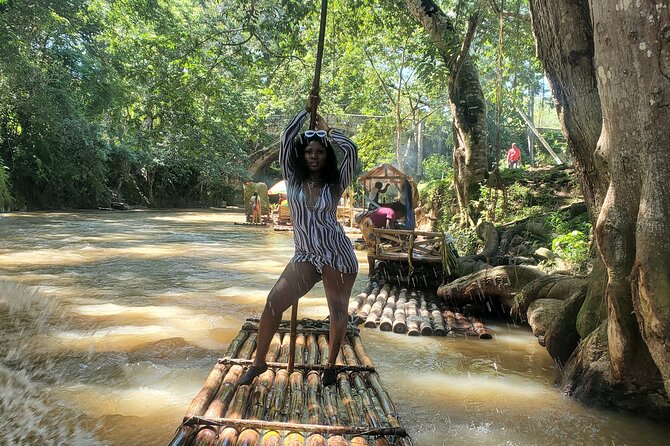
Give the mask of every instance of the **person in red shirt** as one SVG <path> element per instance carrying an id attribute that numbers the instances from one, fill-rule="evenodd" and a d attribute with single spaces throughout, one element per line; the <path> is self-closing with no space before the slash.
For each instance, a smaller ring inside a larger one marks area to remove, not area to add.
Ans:
<path id="1" fill-rule="evenodd" d="M 520 163 L 521 152 L 516 143 L 513 143 L 511 147 L 507 152 L 507 160 L 508 168 L 513 169 L 518 167 Z"/>
<path id="2" fill-rule="evenodd" d="M 371 230 L 373 228 L 379 228 L 394 229 L 398 227 L 397 220 L 406 217 L 407 211 L 405 206 L 397 202 L 393 202 L 378 208 L 373 212 L 367 215 L 359 225 L 368 249 L 368 264 L 369 268 L 368 273 L 369 277 L 374 277 L 375 260 L 374 253 L 374 235 Z"/>

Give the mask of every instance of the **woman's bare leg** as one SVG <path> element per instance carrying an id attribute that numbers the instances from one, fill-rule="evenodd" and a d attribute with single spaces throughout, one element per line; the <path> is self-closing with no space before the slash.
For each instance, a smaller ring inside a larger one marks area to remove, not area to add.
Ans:
<path id="1" fill-rule="evenodd" d="M 330 313 L 329 350 L 329 355 L 328 364 L 335 364 L 343 340 L 346 333 L 348 318 L 348 306 L 352 288 L 356 278 L 357 273 L 343 273 L 331 267 L 323 266 L 323 283 Z"/>
<path id="2" fill-rule="evenodd" d="M 265 359 L 270 343 L 280 324 L 283 312 L 296 302 L 299 298 L 305 295 L 321 278 L 315 267 L 309 263 L 298 263 L 290 262 L 286 267 L 269 294 L 260 320 L 256 352 L 253 365 L 257 367 L 265 365 Z"/>

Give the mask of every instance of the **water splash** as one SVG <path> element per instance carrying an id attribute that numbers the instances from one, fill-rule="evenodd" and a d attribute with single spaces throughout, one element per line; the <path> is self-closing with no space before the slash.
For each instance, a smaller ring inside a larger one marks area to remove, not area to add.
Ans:
<path id="1" fill-rule="evenodd" d="M 47 334 L 58 322 L 63 320 L 59 314 L 57 302 L 40 295 L 39 291 L 13 282 L 0 281 L 0 444 L 15 445 L 51 444 L 92 445 L 102 444 L 96 440 L 91 422 L 49 395 L 49 384 L 43 380 L 45 370 L 48 370 L 51 360 L 34 353 L 34 341 L 38 336 Z"/>

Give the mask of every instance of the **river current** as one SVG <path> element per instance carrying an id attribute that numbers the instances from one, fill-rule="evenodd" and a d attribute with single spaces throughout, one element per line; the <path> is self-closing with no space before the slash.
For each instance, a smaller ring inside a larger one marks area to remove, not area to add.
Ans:
<path id="1" fill-rule="evenodd" d="M 0 445 L 166 445 L 217 359 L 237 333 L 247 317 L 259 316 L 270 288 L 293 253 L 292 234 L 265 227 L 236 226 L 244 217 L 236 210 L 92 212 L 45 212 L 0 214 Z M 587 407 L 562 395 L 552 384 L 557 372 L 551 358 L 526 327 L 489 321 L 485 323 L 497 333 L 493 339 L 409 337 L 362 327 L 363 342 L 397 408 L 402 422 L 417 446 L 444 445 L 665 445 L 670 437 L 670 428 L 629 415 Z M 300 316 L 320 319 L 328 315 L 322 287 L 318 285 L 300 302 Z M 361 291 L 366 284 L 367 263 L 363 252 L 358 252 L 361 269 L 353 293 Z"/>

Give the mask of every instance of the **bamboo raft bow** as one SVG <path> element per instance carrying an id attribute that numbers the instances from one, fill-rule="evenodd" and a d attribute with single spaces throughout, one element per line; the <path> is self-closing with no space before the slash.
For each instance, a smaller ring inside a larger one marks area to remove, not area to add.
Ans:
<path id="1" fill-rule="evenodd" d="M 283 321 L 272 342 L 266 358 L 269 370 L 257 377 L 251 385 L 237 385 L 237 381 L 251 361 L 255 350 L 258 325 L 257 320 L 249 319 L 208 376 L 202 389 L 191 402 L 170 446 L 212 445 L 305 446 L 405 446 L 413 444 L 400 422 L 394 406 L 362 344 L 358 329 L 350 325 L 337 361 L 337 385 L 321 387 L 320 373 L 328 359 L 328 322 L 303 319 L 296 324 L 295 364 L 293 372 L 288 372 L 290 333 L 289 321 Z"/>
<path id="2" fill-rule="evenodd" d="M 483 339 L 492 339 L 494 332 L 488 328 L 478 319 L 474 317 L 467 317 L 461 313 L 453 312 L 424 291 L 399 287 L 387 283 L 380 286 L 371 281 L 365 289 L 350 301 L 348 312 L 350 319 L 362 324 L 368 328 L 378 327 L 382 331 L 390 331 L 411 336 L 474 336 Z"/>

